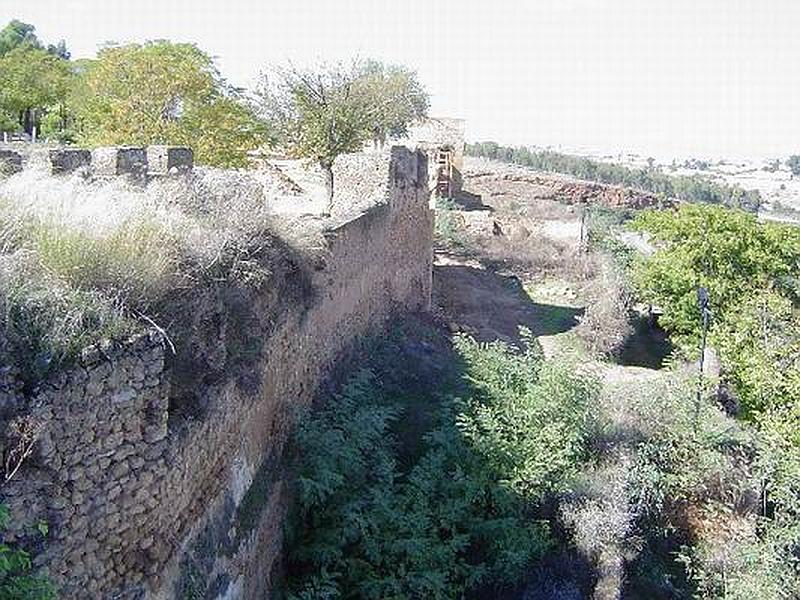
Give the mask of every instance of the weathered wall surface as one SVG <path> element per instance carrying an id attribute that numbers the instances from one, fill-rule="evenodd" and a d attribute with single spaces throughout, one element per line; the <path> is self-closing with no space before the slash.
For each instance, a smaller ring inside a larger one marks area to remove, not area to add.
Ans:
<path id="1" fill-rule="evenodd" d="M 436 189 L 439 176 L 437 172 L 437 158 L 441 149 L 449 149 L 452 170 L 449 177 L 450 181 L 450 192 L 455 195 L 461 192 L 463 183 L 462 174 L 464 166 L 465 132 L 465 123 L 464 119 L 434 117 L 429 117 L 417 121 L 409 127 L 408 135 L 400 142 L 408 147 L 421 149 L 427 156 L 429 161 L 428 178 L 428 186 L 431 191 Z"/>
<path id="2" fill-rule="evenodd" d="M 311 401 L 317 386 L 338 357 L 369 330 L 381 327 L 393 312 L 426 309 L 430 302 L 433 218 L 427 201 L 425 157 L 396 147 L 389 156 L 377 156 L 361 178 L 343 165 L 340 179 L 359 181 L 358 195 L 373 194 L 380 202 L 356 215 L 335 217 L 325 229 L 321 262 L 311 276 L 314 300 L 276 313 L 263 305 L 256 310 L 281 317 L 264 329 L 262 357 L 255 365 L 257 385 L 245 385 L 236 377 L 197 387 L 202 412 L 189 416 L 176 412 L 171 371 L 160 334 L 147 333 L 120 345 L 107 343 L 86 350 L 79 365 L 47 382 L 29 402 L 31 418 L 41 432 L 33 454 L 16 476 L 1 489 L 17 525 L 44 520 L 50 525 L 47 541 L 39 533 L 18 529 L 13 534 L 42 546 L 35 563 L 44 565 L 67 598 L 267 598 L 280 564 L 283 520 L 287 505 L 287 483 L 281 459 L 295 409 Z M 6 406 L 20 401 L 18 388 L 8 374 L 1 374 L 0 396 Z M 265 304 L 281 301 L 273 296 Z"/>
<path id="3" fill-rule="evenodd" d="M 409 128 L 408 139 L 423 149 L 430 149 L 448 147 L 453 150 L 453 164 L 460 172 L 463 168 L 465 125 L 464 119 L 432 117 L 418 121 Z"/>

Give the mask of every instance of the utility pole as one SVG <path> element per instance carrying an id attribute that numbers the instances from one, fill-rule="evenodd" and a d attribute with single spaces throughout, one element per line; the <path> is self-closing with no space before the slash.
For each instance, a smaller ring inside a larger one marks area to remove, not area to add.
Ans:
<path id="1" fill-rule="evenodd" d="M 700 407 L 702 399 L 704 367 L 704 363 L 707 339 L 707 335 L 711 314 L 709 291 L 703 286 L 697 288 L 697 298 L 698 304 L 701 314 L 701 324 L 702 332 L 701 351 L 699 363 L 699 372 L 698 385 L 696 394 L 695 407 L 693 426 L 695 433 L 697 433 Z"/>

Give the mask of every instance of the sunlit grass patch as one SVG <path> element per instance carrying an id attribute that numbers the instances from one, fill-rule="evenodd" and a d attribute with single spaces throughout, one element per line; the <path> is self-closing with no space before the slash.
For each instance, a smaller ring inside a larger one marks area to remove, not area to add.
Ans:
<path id="1" fill-rule="evenodd" d="M 28 384 L 35 384 L 57 366 L 76 357 L 85 346 L 105 338 L 126 337 L 140 327 L 162 326 L 173 337 L 186 332 L 170 330 L 180 322 L 185 326 L 186 305 L 222 286 L 255 289 L 268 284 L 272 276 L 271 262 L 283 256 L 270 231 L 270 217 L 258 184 L 246 175 L 219 171 L 200 171 L 186 178 L 153 182 L 144 189 L 119 181 L 86 181 L 78 177 L 51 178 L 46 172 L 31 169 L 0 182 L 0 295 L 3 299 L 0 350 L 5 349 L 4 363 L 18 366 Z"/>
<path id="2" fill-rule="evenodd" d="M 44 269 L 74 287 L 83 290 L 106 290 L 122 297 L 128 304 L 151 305 L 180 283 L 184 276 L 180 271 L 180 258 L 177 240 L 147 216 L 136 219 L 130 219 L 104 235 L 91 235 L 82 231 L 57 226 L 53 223 L 41 222 L 30 228 L 27 244 L 37 256 Z"/>
<path id="3" fill-rule="evenodd" d="M 4 357 L 2 361 L 16 363 L 22 372 L 23 379 L 30 384 L 42 378 L 55 367 L 76 357 L 82 349 L 100 338 L 117 338 L 129 335 L 136 329 L 136 323 L 127 316 L 120 297 L 106 295 L 96 291 L 76 289 L 43 271 L 33 255 L 19 253 L 0 257 L 0 323 L 7 351 L 14 358 Z"/>

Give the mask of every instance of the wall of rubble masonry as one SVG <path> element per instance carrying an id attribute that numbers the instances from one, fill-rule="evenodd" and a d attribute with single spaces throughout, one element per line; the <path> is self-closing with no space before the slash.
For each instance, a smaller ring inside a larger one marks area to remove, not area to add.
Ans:
<path id="1" fill-rule="evenodd" d="M 321 258 L 310 278 L 314 293 L 308 303 L 287 307 L 263 335 L 263 352 L 256 366 L 258 386 L 242 386 L 235 376 L 195 390 L 204 411 L 193 416 L 172 414 L 173 385 L 167 347 L 159 332 L 145 332 L 123 343 L 105 342 L 85 349 L 78 364 L 55 375 L 33 392 L 24 392 L 12 373 L 0 368 L 0 411 L 26 406 L 19 430 L 36 433 L 34 450 L 17 474 L 0 488 L 1 501 L 11 509 L 12 527 L 4 536 L 33 550 L 35 566 L 42 568 L 58 586 L 61 598 L 267 598 L 280 568 L 283 522 L 289 495 L 281 458 L 296 408 L 310 402 L 323 378 L 346 351 L 369 331 L 380 329 L 395 312 L 425 310 L 430 302 L 433 218 L 428 201 L 426 159 L 419 153 L 396 147 L 390 153 L 343 160 L 338 167 L 341 191 L 375 199 L 366 209 L 320 221 Z M 55 174 L 86 167 L 110 175 L 190 168 L 191 153 L 164 148 L 142 151 L 54 151 L 48 156 Z M 31 525 L 47 522 L 47 536 Z M 21 440 L 6 438 L 6 451 Z"/>

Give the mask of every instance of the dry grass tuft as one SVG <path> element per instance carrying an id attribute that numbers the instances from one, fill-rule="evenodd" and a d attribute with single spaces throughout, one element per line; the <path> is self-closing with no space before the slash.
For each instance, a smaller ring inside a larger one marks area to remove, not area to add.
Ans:
<path id="1" fill-rule="evenodd" d="M 598 354 L 612 356 L 618 354 L 627 339 L 633 332 L 630 317 L 632 302 L 632 293 L 624 277 L 610 260 L 601 256 L 596 259 L 599 267 L 594 277 L 586 279 L 583 294 L 587 299 L 587 307 L 575 332 L 583 341 L 589 349 Z"/>
<path id="2" fill-rule="evenodd" d="M 201 168 L 185 177 L 158 180 L 143 188 L 120 180 L 88 181 L 78 176 L 55 178 L 34 168 L 0 181 L 0 322 L 6 347 L 30 383 L 37 381 L 56 365 L 75 356 L 81 348 L 101 338 L 125 336 L 146 322 L 169 319 L 162 311 L 175 295 L 211 281 L 246 286 L 262 286 L 270 279 L 269 254 L 275 251 L 270 232 L 272 221 L 262 185 L 246 173 Z"/>

